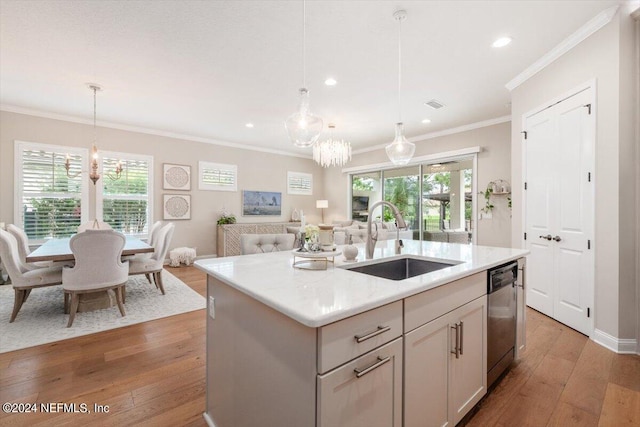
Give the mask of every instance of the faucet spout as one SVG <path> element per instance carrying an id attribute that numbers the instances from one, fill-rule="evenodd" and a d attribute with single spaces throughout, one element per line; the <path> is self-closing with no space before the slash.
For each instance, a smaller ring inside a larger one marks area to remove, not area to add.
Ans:
<path id="1" fill-rule="evenodd" d="M 401 229 L 407 228 L 407 225 L 397 207 L 391 203 L 386 201 L 379 201 L 370 206 L 367 224 L 366 248 L 365 253 L 366 259 L 372 259 L 378 235 L 376 224 L 375 236 L 372 229 L 372 220 L 373 212 L 379 205 L 386 205 L 391 209 L 396 221 L 398 230 Z M 396 252 L 403 246 L 399 239 L 399 230 L 396 237 Z"/>

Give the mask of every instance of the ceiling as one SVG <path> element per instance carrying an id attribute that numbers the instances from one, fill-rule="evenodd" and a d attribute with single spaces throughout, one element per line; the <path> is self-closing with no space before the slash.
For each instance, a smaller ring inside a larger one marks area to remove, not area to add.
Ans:
<path id="1" fill-rule="evenodd" d="M 295 1 L 0 1 L 0 103 L 6 109 L 27 109 L 91 120 L 93 99 L 85 83 L 94 81 L 105 88 L 98 95 L 98 121 L 289 153 L 310 155 L 310 149 L 295 148 L 288 140 L 283 121 L 296 110 L 303 79 L 302 52 L 303 2 Z M 406 9 L 408 16 L 402 27 L 402 118 L 408 138 L 510 115 L 510 95 L 505 84 L 600 12 L 619 1 L 307 1 L 306 5 L 306 81 L 310 94 L 312 111 L 336 126 L 335 136 L 349 140 L 356 151 L 392 141 L 398 114 L 398 24 L 392 16 L 395 10 Z M 492 41 L 506 34 L 514 41 L 503 49 L 492 48 Z M 423 104 L 434 98 L 447 106 L 436 111 Z M 323 83 L 328 76 L 338 80 L 331 88 Z"/>

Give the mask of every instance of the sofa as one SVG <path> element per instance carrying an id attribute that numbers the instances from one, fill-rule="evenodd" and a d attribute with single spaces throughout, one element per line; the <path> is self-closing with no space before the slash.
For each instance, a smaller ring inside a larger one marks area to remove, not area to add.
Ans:
<path id="1" fill-rule="evenodd" d="M 348 220 L 344 221 L 334 221 L 334 240 L 336 244 L 347 244 L 350 240 L 354 243 L 362 243 L 366 241 L 367 231 L 367 223 L 355 220 Z M 372 229 L 378 232 L 378 240 L 395 239 L 397 234 L 397 227 L 394 221 L 387 222 L 375 221 L 372 224 Z M 413 232 L 410 230 L 400 230 L 399 235 L 400 239 L 407 239 L 411 240 L 413 237 Z"/>

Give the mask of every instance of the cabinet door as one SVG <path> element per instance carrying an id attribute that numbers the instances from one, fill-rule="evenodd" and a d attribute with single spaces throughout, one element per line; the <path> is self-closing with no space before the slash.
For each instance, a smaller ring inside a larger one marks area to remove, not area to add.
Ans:
<path id="1" fill-rule="evenodd" d="M 459 358 L 450 353 L 450 389 L 449 402 L 452 413 L 450 418 L 455 426 L 464 416 L 486 393 L 487 364 L 486 359 L 486 344 L 487 332 L 486 328 L 487 308 L 487 297 L 483 296 L 459 308 L 453 312 L 456 319 L 454 323 L 458 325 L 458 332 L 460 339 Z M 452 330 L 452 334 L 455 340 L 456 331 Z"/>
<path id="2" fill-rule="evenodd" d="M 402 427 L 402 337 L 393 341 L 342 366 L 324 375 L 319 375 L 317 383 L 317 427 L 376 427 Z"/>
<path id="3" fill-rule="evenodd" d="M 518 260 L 518 274 L 516 308 L 516 335 L 515 358 L 516 360 L 520 359 L 521 355 L 525 348 L 526 342 L 526 261 L 525 257 Z"/>
<path id="4" fill-rule="evenodd" d="M 453 350 L 450 330 L 452 317 L 450 313 L 434 320 L 410 332 L 405 335 L 405 372 L 404 421 L 406 427 L 425 427 L 446 426 L 450 425 L 449 421 L 448 390 L 448 376 L 450 351 Z"/>

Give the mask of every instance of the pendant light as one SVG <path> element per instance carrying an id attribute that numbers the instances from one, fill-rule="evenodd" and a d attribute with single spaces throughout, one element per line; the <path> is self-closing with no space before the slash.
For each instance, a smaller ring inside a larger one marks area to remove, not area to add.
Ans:
<path id="1" fill-rule="evenodd" d="M 399 33 L 398 40 L 398 105 L 399 119 L 395 126 L 395 138 L 385 149 L 388 157 L 394 165 L 404 165 L 408 163 L 413 156 L 415 149 L 415 145 L 406 139 L 403 134 L 403 125 L 401 115 L 401 24 L 407 17 L 407 13 L 403 10 L 398 10 L 393 15 L 394 19 L 398 22 Z"/>
<path id="2" fill-rule="evenodd" d="M 98 91 L 102 91 L 102 87 L 100 85 L 93 83 L 88 83 L 87 86 L 93 93 L 93 141 L 91 153 L 91 158 L 90 162 L 91 170 L 89 173 L 89 177 L 95 186 L 97 182 L 101 177 L 100 173 L 98 171 L 99 167 L 98 160 L 99 158 L 97 144 L 97 129 L 96 114 L 97 108 L 96 97 Z M 120 179 L 122 175 L 123 169 L 121 161 L 118 161 L 113 174 L 107 174 L 107 177 L 114 181 Z M 69 178 L 76 178 L 81 172 L 71 175 L 70 170 L 71 166 L 70 161 L 70 157 L 67 153 L 65 164 L 66 173 Z"/>
<path id="3" fill-rule="evenodd" d="M 306 2 L 303 0 L 303 86 L 299 91 L 300 98 L 298 110 L 286 119 L 285 124 L 290 140 L 296 147 L 311 147 L 318 139 L 323 127 L 323 122 L 321 118 L 311 113 L 309 106 L 309 92 L 306 86 Z"/>
<path id="4" fill-rule="evenodd" d="M 344 166 L 351 158 L 352 151 L 350 143 L 341 139 L 335 139 L 333 134 L 334 124 L 330 123 L 328 127 L 330 130 L 330 136 L 327 140 L 315 143 L 313 147 L 313 159 L 320 165 L 326 168 L 332 166 Z"/>

